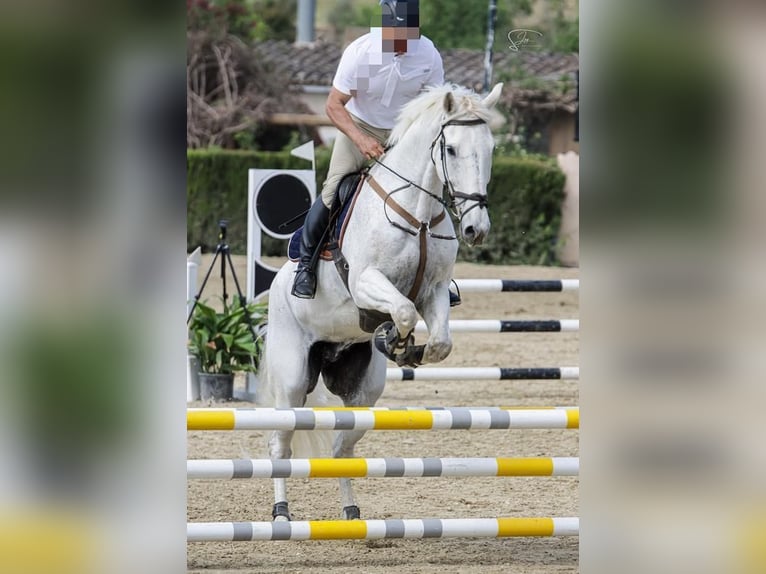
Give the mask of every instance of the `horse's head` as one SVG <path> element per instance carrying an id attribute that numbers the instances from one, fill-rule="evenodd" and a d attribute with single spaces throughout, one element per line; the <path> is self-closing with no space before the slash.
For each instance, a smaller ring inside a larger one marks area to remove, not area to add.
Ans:
<path id="1" fill-rule="evenodd" d="M 460 231 L 465 241 L 470 245 L 480 244 L 489 233 L 490 221 L 487 209 L 487 185 L 490 178 L 492 154 L 494 145 L 488 122 L 490 109 L 494 107 L 499 99 L 502 87 L 501 82 L 483 99 L 464 90 L 452 90 L 445 93 L 443 99 L 443 114 L 438 133 L 432 143 L 431 157 L 449 201 L 454 202 L 460 221 Z"/>

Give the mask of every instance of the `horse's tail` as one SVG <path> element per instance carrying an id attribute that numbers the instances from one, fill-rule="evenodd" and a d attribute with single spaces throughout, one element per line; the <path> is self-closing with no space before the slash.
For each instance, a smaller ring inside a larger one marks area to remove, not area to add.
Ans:
<path id="1" fill-rule="evenodd" d="M 292 442 L 293 458 L 331 457 L 335 431 L 329 430 L 311 430 L 309 431 L 295 431 Z M 257 406 L 266 407 L 274 407 L 276 403 L 276 396 L 274 386 L 274 379 L 270 372 L 268 361 L 269 354 L 268 349 L 268 338 L 266 338 L 266 345 L 258 371 L 258 382 L 255 399 Z M 320 376 L 314 391 L 307 396 L 306 407 L 324 407 L 343 406 L 341 401 L 327 390 Z"/>

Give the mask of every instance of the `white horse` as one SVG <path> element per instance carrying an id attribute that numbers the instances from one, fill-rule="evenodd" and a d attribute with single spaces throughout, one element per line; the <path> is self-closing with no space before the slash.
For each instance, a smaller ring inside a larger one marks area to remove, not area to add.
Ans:
<path id="1" fill-rule="evenodd" d="M 302 407 L 319 380 L 348 407 L 373 406 L 384 391 L 387 356 L 400 364 L 413 365 L 443 361 L 452 349 L 449 327 L 449 286 L 458 249 L 454 227 L 447 208 L 458 218 L 462 237 L 469 245 L 480 244 L 491 229 L 487 208 L 487 185 L 490 178 L 493 141 L 488 124 L 491 109 L 498 101 L 503 84 L 498 84 L 484 99 L 464 88 L 447 85 L 433 88 L 416 97 L 403 109 L 389 139 L 389 150 L 370 170 L 346 226 L 341 250 L 347 263 L 347 286 L 333 263 L 320 261 L 317 268 L 318 288 L 315 299 L 299 299 L 290 294 L 296 263 L 288 262 L 278 271 L 269 294 L 269 324 L 260 379 L 263 388 L 258 398 L 278 408 Z M 365 431 L 340 430 L 333 445 L 333 457 L 354 457 L 354 447 Z M 271 459 L 291 458 L 293 431 L 275 431 L 268 442 Z M 275 520 L 289 520 L 285 478 L 274 479 L 275 502 L 273 513 Z M 340 479 L 343 518 L 360 518 L 349 479 Z M 412 333 L 420 314 L 429 328 L 426 344 L 414 347 Z M 360 326 L 360 309 L 367 318 L 367 331 Z M 373 338 L 369 328 L 379 325 Z"/>

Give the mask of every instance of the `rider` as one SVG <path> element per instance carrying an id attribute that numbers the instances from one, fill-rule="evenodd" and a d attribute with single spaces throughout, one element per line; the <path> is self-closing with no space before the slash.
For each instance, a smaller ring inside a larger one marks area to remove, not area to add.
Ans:
<path id="1" fill-rule="evenodd" d="M 384 153 L 384 146 L 400 110 L 426 86 L 444 84 L 443 60 L 431 40 L 419 33 L 418 0 L 380 0 L 382 11 L 381 27 L 372 27 L 371 31 L 351 43 L 343 52 L 326 105 L 327 115 L 340 132 L 335 140 L 327 176 L 319 199 L 313 203 L 305 219 L 300 246 L 300 256 L 292 290 L 293 296 L 310 299 L 316 295 L 316 274 L 311 262 L 329 222 L 330 210 L 340 181 L 346 174 L 361 170 L 368 160 L 376 159 Z M 450 290 L 450 305 L 460 304 L 458 295 Z"/>

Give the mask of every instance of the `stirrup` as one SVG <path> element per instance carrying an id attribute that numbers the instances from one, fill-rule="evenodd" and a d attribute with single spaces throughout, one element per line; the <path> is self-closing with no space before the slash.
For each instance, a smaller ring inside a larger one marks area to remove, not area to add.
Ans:
<path id="1" fill-rule="evenodd" d="M 449 294 L 449 299 L 450 307 L 454 307 L 459 306 L 462 302 L 459 289 L 454 279 L 450 282 L 455 285 L 455 292 L 450 289 L 448 290 Z"/>

